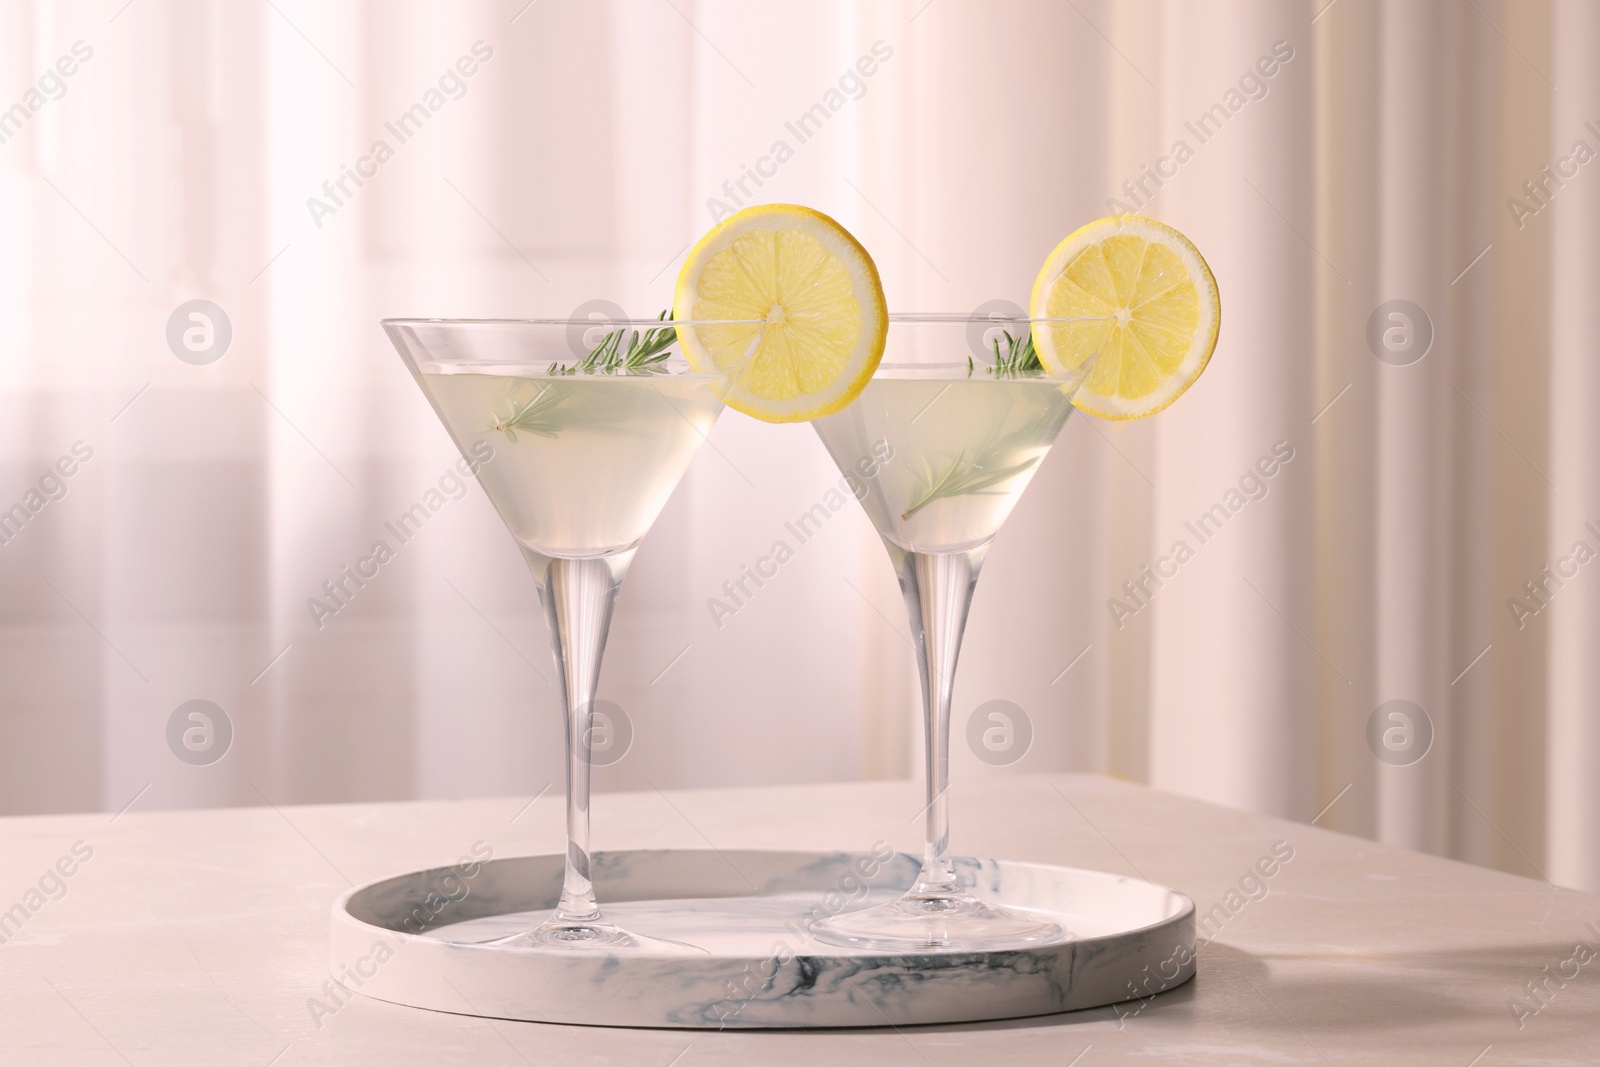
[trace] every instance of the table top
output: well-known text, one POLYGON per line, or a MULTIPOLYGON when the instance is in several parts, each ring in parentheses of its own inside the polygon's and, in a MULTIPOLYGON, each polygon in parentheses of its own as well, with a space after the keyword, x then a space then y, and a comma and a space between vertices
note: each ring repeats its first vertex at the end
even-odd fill
MULTIPOLYGON (((1128 873, 1180 889, 1197 902, 1202 943, 1194 982, 1143 1002, 1028 1020, 897 1029, 770 1032, 631 1030, 505 1022, 420 1011, 344 994, 329 981, 329 907, 347 886, 472 855, 559 853, 563 846, 560 790, 538 797, 166 812, 0 818, 0 1057, 6 1064, 73 1065, 519 1064, 578 1063, 695 1067, 707 1063, 952 1065, 976 1063, 1357 1063, 1470 1065, 1600 1063, 1600 897, 1293 823, 1239 812, 1095 775, 1016 776, 958 784, 951 792, 956 852, 1128 873)), ((912 782, 869 782, 781 788, 601 794, 594 801, 596 847, 868 849, 877 841, 920 852, 921 786, 912 782)))

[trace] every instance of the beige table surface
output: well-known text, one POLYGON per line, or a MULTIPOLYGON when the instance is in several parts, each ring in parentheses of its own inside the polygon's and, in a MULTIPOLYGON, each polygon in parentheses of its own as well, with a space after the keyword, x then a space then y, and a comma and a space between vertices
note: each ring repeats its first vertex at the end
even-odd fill
MULTIPOLYGON (((709 1063, 970 1065, 983 1063, 1099 1064, 1600 1064, 1600 959, 1573 950, 1580 942, 1600 953, 1600 898, 1284 821, 1239 813, 1106 778, 1060 774, 959 784, 952 793, 957 852, 1136 873, 1187 892, 1214 921, 1195 982, 1144 1003, 1030 1020, 903 1029, 805 1032, 634 1031, 503 1022, 418 1011, 356 997, 338 1005, 326 998, 329 905, 348 884, 455 860, 483 841, 498 857, 562 849, 560 796, 320 806, 0 819, 0 908, 39 906, 0 948, 0 1064, 17 1065, 574 1064, 691 1067, 709 1063), (1282 840, 1294 857, 1260 883, 1246 876, 1282 840), (1520 1022, 1507 1003, 1517 996, 1528 1005, 1520 1022), (47 878, 63 856, 71 877, 47 878), (1526 981, 1543 982, 1542 999, 1531 999, 1526 981)), ((880 839, 916 852, 921 789, 913 782, 880 782, 806 787, 597 795, 597 847, 867 848, 880 839)))

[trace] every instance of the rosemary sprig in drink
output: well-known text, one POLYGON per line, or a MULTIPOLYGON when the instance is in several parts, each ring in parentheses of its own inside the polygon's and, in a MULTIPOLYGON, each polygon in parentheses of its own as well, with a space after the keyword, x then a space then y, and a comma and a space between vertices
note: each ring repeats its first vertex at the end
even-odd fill
MULTIPOLYGON (((1001 353, 999 337, 993 341, 995 359, 993 364, 986 371, 995 378, 1013 377, 1044 372, 1034 345, 1031 331, 1022 338, 1015 337, 1008 331, 1002 331, 1006 340, 1006 351, 1001 353)), ((974 368, 974 361, 968 356, 968 374, 970 378, 974 368)))
POLYGON ((965 449, 941 468, 925 460, 910 504, 900 517, 905 520, 937 500, 966 495, 993 492, 995 487, 1029 470, 1039 462, 1041 457, 1038 453, 1018 462, 1009 462, 1016 454, 1019 447, 1039 439, 1039 427, 1029 424, 1002 438, 992 439, 969 457, 965 449))
MULTIPOLYGON (((619 371, 650 372, 669 357, 666 350, 677 341, 676 329, 670 326, 658 326, 643 331, 622 329, 608 331, 594 349, 572 366, 553 361, 547 372, 552 375, 570 375, 580 373, 615 373, 619 371), (623 334, 630 334, 626 350, 622 348, 623 334)), ((669 310, 663 310, 658 316, 658 321, 665 321, 669 316, 669 310)))
MULTIPOLYGON (((513 383, 503 401, 506 411, 503 416, 492 412, 486 429, 504 433, 509 443, 515 443, 519 432, 547 438, 555 438, 568 429, 580 427, 613 435, 636 436, 636 430, 628 424, 636 415, 629 402, 618 390, 652 388, 648 380, 639 382, 630 387, 606 387, 594 382, 560 380, 541 383, 524 379, 513 383), (519 399, 518 394, 528 384, 539 390, 525 402, 519 399)), ((662 396, 662 403, 671 403, 662 396)))
POLYGON ((527 403, 519 406, 511 396, 506 397, 508 412, 505 417, 494 416, 488 428, 505 434, 509 442, 515 443, 519 431, 543 437, 556 437, 566 420, 558 415, 558 411, 569 397, 550 384, 542 387, 527 403))
MULTIPOLYGON (((506 414, 491 413, 488 429, 504 433, 509 442, 515 443, 518 432, 552 438, 581 418, 584 424, 593 427, 608 425, 615 420, 606 410, 614 405, 596 401, 593 391, 550 381, 538 387, 538 392, 525 402, 519 402, 514 395, 506 396, 506 414)), ((593 349, 575 363, 551 362, 546 374, 556 377, 619 373, 650 374, 665 371, 660 365, 669 358, 667 350, 677 341, 675 327, 663 325, 643 330, 614 329, 607 332, 593 349), (623 346, 624 335, 629 335, 627 345, 623 346)), ((668 320, 670 312, 663 310, 657 321, 668 320)))

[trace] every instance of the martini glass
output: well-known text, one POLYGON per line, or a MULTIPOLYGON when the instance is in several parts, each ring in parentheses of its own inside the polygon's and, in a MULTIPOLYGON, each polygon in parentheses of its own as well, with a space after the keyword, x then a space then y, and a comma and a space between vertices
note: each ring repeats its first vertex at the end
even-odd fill
POLYGON ((1039 916, 981 901, 959 885, 949 851, 948 771, 951 698, 958 654, 975 586, 990 544, 1038 469, 1073 408, 1070 402, 1088 369, 1068 381, 1006 367, 1007 356, 1021 351, 1032 325, 1028 319, 975 319, 965 316, 891 315, 886 355, 864 392, 844 410, 812 424, 878 531, 899 579, 915 642, 922 688, 925 730, 926 848, 916 883, 898 900, 820 920, 812 929, 820 941, 841 946, 893 951, 1016 948, 1062 937, 1061 927, 1039 916), (981 363, 968 359, 972 351, 999 355, 981 363))
POLYGON ((562 894, 552 914, 540 926, 490 943, 610 951, 621 949, 698 950, 624 931, 604 918, 596 901, 591 875, 589 802, 594 703, 604 647, 619 589, 640 543, 672 493, 722 409, 709 376, 697 375, 671 350, 676 343, 675 323, 656 320, 614 322, 390 319, 384 328, 515 539, 535 579, 562 681, 566 753, 567 845, 562 894))

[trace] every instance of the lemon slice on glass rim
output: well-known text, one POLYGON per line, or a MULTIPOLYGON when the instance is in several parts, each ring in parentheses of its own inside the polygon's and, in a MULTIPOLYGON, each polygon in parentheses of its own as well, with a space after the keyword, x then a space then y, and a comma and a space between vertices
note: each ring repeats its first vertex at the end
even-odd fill
POLYGON ((695 372, 720 376, 713 388, 728 406, 768 422, 788 422, 814 419, 840 410, 860 394, 880 362, 886 342, 888 321, 882 286, 872 258, 846 229, 821 212, 794 205, 764 205, 748 207, 716 225, 690 250, 675 287, 674 317, 681 321, 716 324, 678 325, 677 333, 684 355, 695 372))
POLYGON ((1195 246, 1175 228, 1140 216, 1122 215, 1090 222, 1066 238, 1051 252, 1034 283, 1029 311, 1032 319, 1077 319, 1082 321, 1033 323, 1033 339, 1041 364, 1052 376, 1075 377, 1087 367, 1087 377, 1072 400, 1083 411, 1108 419, 1137 419, 1161 411, 1186 391, 1204 370, 1216 345, 1220 319, 1220 302, 1215 279, 1195 246))

